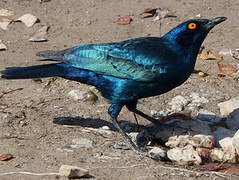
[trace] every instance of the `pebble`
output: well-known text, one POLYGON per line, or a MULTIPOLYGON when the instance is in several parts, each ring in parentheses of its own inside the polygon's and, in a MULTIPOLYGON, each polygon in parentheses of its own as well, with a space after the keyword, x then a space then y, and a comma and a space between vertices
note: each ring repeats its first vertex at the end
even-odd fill
POLYGON ((97 97, 92 91, 76 90, 71 90, 68 94, 70 97, 77 101, 94 101, 98 98, 97 97))
POLYGON ((148 152, 151 158, 158 160, 163 160, 167 159, 167 155, 166 151, 165 151, 162 149, 158 147, 154 147, 148 152))
POLYGON ((229 129, 234 130, 235 130, 235 131, 239 129, 239 109, 235 109, 234 111, 230 113, 225 121, 226 124, 229 129))
POLYGON ((199 97, 201 96, 197 93, 191 93, 190 96, 191 100, 191 104, 196 104, 198 106, 202 104, 210 102, 207 100, 209 99, 207 99, 204 97, 199 97))
POLYGON ((85 138, 76 138, 78 139, 73 139, 72 142, 74 144, 69 146, 72 148, 92 148, 93 146, 93 141, 90 140, 85 138))
POLYGON ((80 167, 68 165, 61 165, 61 166, 59 170, 59 175, 64 177, 71 178, 78 178, 89 175, 89 171, 80 167))
POLYGON ((207 123, 211 125, 217 123, 221 121, 223 119, 220 117, 216 116, 216 114, 204 109, 200 109, 196 117, 196 118, 201 120, 203 121, 207 121, 207 123))
POLYGON ((235 148, 238 155, 239 155, 239 129, 235 134, 232 139, 232 143, 235 148))
POLYGON ((169 150, 167 153, 168 158, 172 161, 175 161, 177 164, 182 165, 192 164, 199 165, 202 163, 202 159, 201 158, 196 150, 194 150, 193 146, 189 145, 186 146, 182 148, 177 147, 169 150))
POLYGON ((180 95, 179 95, 177 96, 176 96, 173 98, 172 99, 169 103, 170 106, 171 104, 171 110, 175 112, 179 112, 183 110, 184 108, 189 102, 187 99, 180 95))
POLYGON ((168 141, 165 145, 171 147, 169 148, 180 147, 185 147, 186 145, 190 145, 194 147, 211 148, 215 146, 215 139, 214 137, 209 135, 204 135, 201 134, 192 136, 188 135, 183 135, 170 137, 168 141))
POLYGON ((218 104, 218 107, 219 105, 221 115, 225 117, 226 116, 227 116, 236 109, 239 108, 239 96, 236 97, 229 100, 218 104))
POLYGON ((222 56, 231 56, 231 50, 227 48, 224 48, 220 50, 218 54, 222 56))

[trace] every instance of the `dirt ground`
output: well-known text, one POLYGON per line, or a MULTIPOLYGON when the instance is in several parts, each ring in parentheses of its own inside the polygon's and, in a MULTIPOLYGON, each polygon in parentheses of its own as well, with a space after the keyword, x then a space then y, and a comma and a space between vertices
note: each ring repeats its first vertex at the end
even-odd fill
MULTIPOLYGON (((96 179, 133 179, 138 180, 155 179, 229 179, 213 174, 203 174, 197 177, 195 172, 186 172, 177 168, 195 169, 199 171, 200 167, 188 167, 176 166, 172 163, 159 162, 136 154, 130 150, 121 150, 106 146, 107 142, 114 141, 119 142, 123 140, 120 134, 114 129, 107 112, 109 105, 105 99, 101 97, 99 92, 91 87, 79 83, 57 78, 56 80, 48 79, 42 79, 42 83, 31 80, 0 80, 0 89, 6 92, 20 88, 22 89, 5 94, 0 100, 0 114, 8 114, 8 118, 0 117, 0 154, 9 153, 15 157, 8 162, 0 161, 0 173, 16 171, 25 171, 39 173, 58 172, 59 167, 63 164, 72 165, 90 169, 90 174, 96 179), (91 90, 95 92, 99 98, 95 105, 90 102, 76 102, 67 95, 69 91, 74 89, 91 90), (75 149, 72 153, 64 150, 75 138, 83 137, 94 141, 94 148, 85 148, 75 149), (110 126, 112 134, 103 136, 97 133, 89 133, 80 131, 87 127, 98 128, 105 125, 110 126), (110 158, 100 158, 102 154, 110 158)), ((208 0, 172 0, 166 1, 160 0, 123 0, 119 1, 111 0, 56 0, 40 3, 36 0, 0 0, 0 7, 14 11, 15 15, 11 18, 15 19, 24 14, 31 13, 37 16, 40 22, 29 28, 20 23, 11 24, 8 31, 0 30, 0 38, 8 46, 8 50, 0 52, 0 69, 13 66, 27 66, 41 63, 35 55, 37 51, 62 49, 86 43, 114 42, 142 36, 159 36, 164 34, 179 23, 199 14, 203 17, 208 18, 219 16, 227 16, 228 20, 214 28, 205 40, 204 47, 218 53, 223 48, 229 48, 233 50, 239 47, 238 43, 239 31, 239 22, 238 17, 239 1, 225 0, 212 1, 208 0), (139 15, 145 8, 168 8, 176 18, 166 18, 153 23, 152 18, 146 19, 139 15), (33 32, 44 24, 50 25, 47 36, 48 42, 29 42, 28 39, 33 32), (112 23, 119 15, 123 16, 130 15, 133 20, 130 25, 119 25, 112 23)), ((196 92, 208 99, 209 103, 205 104, 204 108, 215 113, 220 117, 218 103, 239 95, 239 87, 238 78, 228 76, 221 78, 217 76, 218 70, 217 61, 208 61, 198 60, 195 70, 200 70, 208 74, 207 81, 201 79, 197 74, 193 74, 186 83, 166 94, 141 100, 138 108, 150 115, 151 110, 159 111, 165 109, 169 101, 176 95, 189 96, 191 92, 196 92)), ((60 179, 56 176, 42 176, 20 175, 14 175, 0 176, 0 180, 21 179, 60 179)), ((133 115, 124 108, 118 119, 134 122, 133 115)), ((230 56, 225 56, 222 63, 237 66, 238 62, 230 56)), ((139 123, 144 124, 149 123, 138 117, 139 123)))

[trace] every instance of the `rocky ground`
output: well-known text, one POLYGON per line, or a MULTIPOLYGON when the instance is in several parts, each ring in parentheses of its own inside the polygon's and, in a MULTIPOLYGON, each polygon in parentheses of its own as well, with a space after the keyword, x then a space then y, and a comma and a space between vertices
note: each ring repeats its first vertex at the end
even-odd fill
POLYGON ((142 146, 147 145, 155 159, 141 156, 130 150, 124 144, 122 138, 113 126, 107 113, 108 103, 95 88, 89 86, 59 78, 52 78, 37 80, 0 80, 0 179, 65 179, 57 173, 62 165, 70 165, 83 168, 89 172, 78 170, 79 175, 88 174, 88 178, 101 179, 135 179, 139 180, 154 179, 238 179, 238 145, 239 97, 239 80, 237 51, 238 45, 237 39, 239 35, 237 14, 239 6, 239 1, 222 0, 214 1, 204 0, 192 1, 188 0, 162 1, 151 0, 147 1, 137 0, 133 1, 93 0, 86 1, 80 0, 1 0, 0 5, 0 15, 1 8, 11 10, 14 14, 5 18, 16 20, 21 16, 28 13, 35 15, 39 20, 30 28, 19 22, 13 22, 7 26, 8 30, 0 30, 0 40, 8 47, 0 51, 0 69, 13 66, 25 66, 43 63, 38 61, 35 52, 48 49, 62 49, 85 43, 94 43, 120 41, 141 36, 158 36, 162 35, 181 22, 195 16, 207 17, 226 16, 228 20, 214 28, 204 42, 205 52, 209 50, 223 57, 223 60, 206 60, 198 59, 194 74, 181 86, 163 95, 140 100, 139 109, 157 118, 177 112, 182 112, 186 116, 175 116, 162 127, 156 127, 151 125, 145 120, 139 117, 138 119, 144 130, 137 128, 132 114, 125 109, 120 113, 121 126, 142 146), (147 8, 159 8, 168 8, 170 14, 176 16, 163 18, 154 22, 152 17, 146 18, 139 14, 147 8), (49 27, 42 30, 45 41, 41 42, 35 42, 29 41, 33 34, 43 27, 49 27), (120 16, 130 16, 133 20, 127 25, 118 25, 113 22, 120 16), (218 64, 225 64, 234 67, 236 71, 226 68, 223 75, 218 75, 219 71, 218 64), (12 172, 23 172, 21 174, 3 174, 12 172), (204 72, 204 77, 199 76, 197 72, 204 72))

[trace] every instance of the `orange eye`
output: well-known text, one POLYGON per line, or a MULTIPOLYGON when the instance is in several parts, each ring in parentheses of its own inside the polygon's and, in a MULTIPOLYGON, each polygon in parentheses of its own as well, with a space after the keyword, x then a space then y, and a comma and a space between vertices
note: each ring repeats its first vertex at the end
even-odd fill
POLYGON ((188 26, 188 28, 192 30, 196 28, 197 27, 196 23, 189 23, 188 26))

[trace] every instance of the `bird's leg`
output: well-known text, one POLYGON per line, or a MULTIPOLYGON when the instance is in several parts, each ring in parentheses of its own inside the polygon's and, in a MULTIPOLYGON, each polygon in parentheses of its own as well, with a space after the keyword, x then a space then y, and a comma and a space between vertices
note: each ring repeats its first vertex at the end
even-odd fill
POLYGON ((126 106, 128 109, 129 110, 135 114, 136 114, 148 120, 154 124, 158 126, 162 125, 162 123, 160 121, 149 116, 136 108, 137 102, 137 101, 134 102, 126 104, 126 106))
POLYGON ((120 126, 117 120, 117 117, 123 106, 121 105, 116 104, 112 104, 109 109, 108 112, 110 115, 112 119, 113 125, 118 129, 120 133, 124 138, 128 144, 131 148, 132 149, 138 153, 148 155, 144 153, 146 152, 143 152, 140 148, 135 145, 131 139, 124 131, 120 126))

